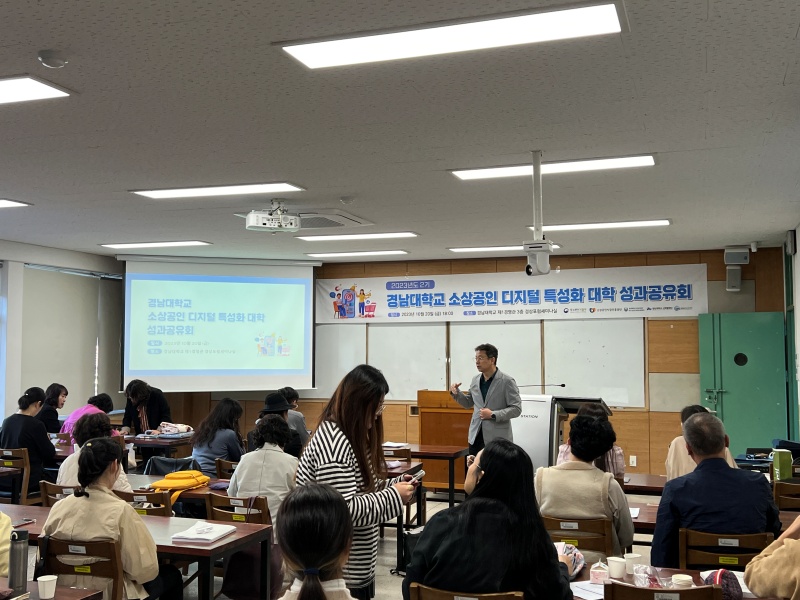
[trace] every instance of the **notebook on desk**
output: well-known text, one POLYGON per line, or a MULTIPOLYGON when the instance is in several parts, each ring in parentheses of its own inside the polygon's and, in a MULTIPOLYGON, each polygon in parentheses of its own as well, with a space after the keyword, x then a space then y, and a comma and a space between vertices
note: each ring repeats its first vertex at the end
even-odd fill
POLYGON ((172 535, 172 540, 199 543, 212 543, 232 533, 236 530, 236 526, 217 523, 213 523, 202 521, 198 521, 193 526, 186 530, 172 535))

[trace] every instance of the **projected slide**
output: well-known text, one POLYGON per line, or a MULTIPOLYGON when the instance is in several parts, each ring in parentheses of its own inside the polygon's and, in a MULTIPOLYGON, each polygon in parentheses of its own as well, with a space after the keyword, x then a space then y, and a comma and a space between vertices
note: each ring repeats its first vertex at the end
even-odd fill
POLYGON ((175 391, 262 389, 293 384, 310 388, 311 358, 311 330, 310 279, 146 273, 128 273, 126 280, 126 339, 125 378, 142 378, 154 385, 175 391))

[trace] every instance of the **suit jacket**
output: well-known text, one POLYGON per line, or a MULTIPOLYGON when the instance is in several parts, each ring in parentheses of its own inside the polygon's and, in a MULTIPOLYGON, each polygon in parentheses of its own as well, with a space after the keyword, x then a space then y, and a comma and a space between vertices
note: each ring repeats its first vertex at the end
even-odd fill
POLYGON ((482 426, 484 443, 488 443, 495 438, 503 438, 513 441, 510 419, 517 417, 521 414, 521 401, 518 388, 514 378, 497 370, 484 400, 480 390, 480 378, 484 376, 480 372, 472 381, 468 392, 452 395, 455 400, 465 408, 473 408, 473 413, 469 429, 468 440, 472 444, 482 426), (480 420, 480 412, 481 408, 488 408, 493 411, 495 419, 480 420))
POLYGON ((659 505, 651 552, 651 565, 659 567, 677 568, 679 564, 678 536, 680 528, 688 528, 710 533, 725 534, 739 534, 771 532, 777 537, 781 530, 778 510, 773 499, 771 486, 762 474, 746 470, 730 468, 723 458, 710 458, 702 461, 693 472, 667 482, 659 505))

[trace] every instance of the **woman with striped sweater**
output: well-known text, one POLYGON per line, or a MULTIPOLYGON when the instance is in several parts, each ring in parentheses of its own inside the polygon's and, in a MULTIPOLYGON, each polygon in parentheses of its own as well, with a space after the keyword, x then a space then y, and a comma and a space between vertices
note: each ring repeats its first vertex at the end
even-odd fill
POLYGON ((345 376, 322 413, 318 427, 301 456, 296 478, 298 487, 313 482, 330 484, 343 495, 348 504, 354 525, 353 541, 348 562, 343 568, 345 581, 353 597, 360 600, 369 600, 373 596, 379 524, 393 520, 402 512, 403 505, 410 500, 418 483, 409 476, 387 480, 381 478, 381 473, 385 471, 385 461, 382 449, 383 437, 382 417, 384 397, 390 389, 380 370, 368 365, 360 365, 345 376))

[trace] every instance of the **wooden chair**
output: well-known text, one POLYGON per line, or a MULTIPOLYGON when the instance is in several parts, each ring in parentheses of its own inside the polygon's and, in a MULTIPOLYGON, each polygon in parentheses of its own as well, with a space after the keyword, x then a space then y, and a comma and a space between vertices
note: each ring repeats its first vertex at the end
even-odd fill
POLYGON ((72 445, 72 437, 70 433, 63 433, 60 432, 53 435, 55 435, 59 445, 72 445))
POLYGON ((800 510, 800 484, 791 483, 780 481, 776 481, 773 485, 774 500, 779 510, 800 510))
POLYGON ((745 566, 756 556, 773 541, 774 535, 770 533, 744 534, 719 534, 705 533, 689 529, 680 528, 679 533, 679 565, 681 569, 706 567, 711 568, 723 568, 743 571, 745 566), (716 547, 716 551, 708 550, 716 547))
MULTIPOLYGON (((119 546, 114 541, 92 542, 68 541, 61 540, 50 537, 48 541, 46 551, 44 555, 44 569, 46 574, 59 575, 83 575, 106 578, 112 580, 112 587, 111 600, 121 600, 123 596, 123 572, 119 546), (77 558, 95 557, 107 559, 85 565, 72 565, 62 562, 58 559, 58 555, 71 556, 77 558)), ((39 539, 41 553, 44 538, 39 539)))
MULTIPOLYGON (((21 469, 21 475, 18 476, 16 484, 19 485, 19 505, 36 505, 42 503, 41 492, 28 493, 28 487, 30 479, 30 462, 27 448, 18 448, 16 449, 4 449, 0 450, 0 466, 16 468, 21 469)), ((0 504, 12 504, 12 499, 11 492, 4 492, 0 491, 0 504)))
POLYGON ((454 592, 446 591, 422 585, 413 581, 410 585, 409 594, 410 600, 454 600, 459 599, 480 600, 522 600, 524 596, 523 592, 488 593, 484 594, 480 594, 463 592, 454 592))
POLYGON ((216 458, 215 461, 217 479, 230 479, 235 469, 239 462, 228 461, 220 458, 216 458))
POLYGON ((654 600, 658 597, 668 597, 672 600, 723 600, 721 586, 704 586, 682 589, 665 589, 638 587, 614 581, 607 581, 604 585, 604 600, 654 600))
POLYGON ((610 556, 614 555, 613 525, 611 519, 607 518, 599 519, 570 519, 542 515, 543 521, 546 529, 549 533, 553 542, 565 542, 573 545, 583 552, 588 550, 610 556))
POLYGON ((271 525, 272 521, 268 506, 267 500, 264 496, 248 497, 231 497, 209 492, 206 496, 206 507, 209 520, 232 522, 246 522, 267 525, 271 525), (243 510, 250 511, 246 513, 237 512, 243 510))
POLYGON ((139 490, 131 492, 127 492, 114 490, 115 494, 126 502, 132 504, 137 513, 141 515, 147 515, 171 517, 173 516, 169 491, 143 491, 139 490))
POLYGON ((53 506, 57 501, 73 494, 78 485, 64 486, 58 485, 42 480, 40 483, 42 505, 49 508, 53 506))

